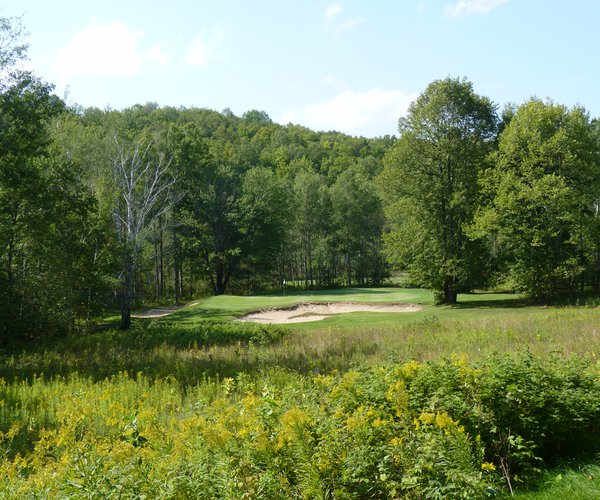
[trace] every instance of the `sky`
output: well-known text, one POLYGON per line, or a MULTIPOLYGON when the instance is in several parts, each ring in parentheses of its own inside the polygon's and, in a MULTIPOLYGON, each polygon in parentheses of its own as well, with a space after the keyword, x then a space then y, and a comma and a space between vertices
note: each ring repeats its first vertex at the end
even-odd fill
POLYGON ((239 116, 250 109, 265 111, 274 122, 300 124, 315 130, 333 130, 370 137, 397 134, 398 118, 406 114, 409 105, 434 79, 465 77, 472 82, 476 93, 489 97, 500 109, 509 103, 519 104, 534 96, 566 105, 585 107, 592 117, 600 116, 600 0, 169 0, 0 0, 0 17, 21 16, 30 35, 27 68, 56 86, 56 93, 72 104, 116 109, 153 102, 163 106, 203 107, 221 111, 228 108, 239 116))

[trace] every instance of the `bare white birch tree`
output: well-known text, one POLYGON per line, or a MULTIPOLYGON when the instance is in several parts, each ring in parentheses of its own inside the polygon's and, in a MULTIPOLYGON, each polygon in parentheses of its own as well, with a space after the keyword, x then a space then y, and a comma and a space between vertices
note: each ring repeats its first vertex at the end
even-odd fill
POLYGON ((132 296, 137 260, 149 228, 155 220, 168 211, 174 202, 172 188, 176 180, 168 175, 170 160, 166 160, 163 153, 151 154, 152 141, 145 144, 141 142, 128 148, 115 136, 115 149, 111 159, 112 171, 117 196, 113 211, 113 216, 122 253, 120 308, 121 312, 121 329, 128 329, 131 323, 131 310, 132 296))

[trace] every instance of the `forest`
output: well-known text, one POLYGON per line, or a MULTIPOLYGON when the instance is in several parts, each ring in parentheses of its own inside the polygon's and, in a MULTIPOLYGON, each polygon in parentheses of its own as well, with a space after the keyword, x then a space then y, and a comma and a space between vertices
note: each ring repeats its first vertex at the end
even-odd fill
POLYGON ((53 93, 53 86, 31 73, 8 69, 22 54, 23 47, 13 44, 4 49, 5 76, 0 97, 2 140, 0 151, 0 319, 4 339, 72 331, 108 309, 120 309, 122 329, 129 327, 131 306, 158 303, 177 303, 208 294, 245 293, 292 288, 301 289, 381 285, 392 275, 401 275, 404 283, 435 290, 438 303, 455 304, 459 292, 488 289, 522 292, 545 304, 562 297, 576 297, 600 287, 600 194, 599 125, 582 107, 568 108, 548 100, 535 99, 502 108, 477 93, 467 78, 448 78, 432 82, 399 120, 399 135, 375 138, 353 137, 336 132, 317 132, 298 125, 274 123, 264 111, 249 110, 240 117, 227 110, 162 107, 151 102, 120 110, 87 108, 67 104, 53 93))

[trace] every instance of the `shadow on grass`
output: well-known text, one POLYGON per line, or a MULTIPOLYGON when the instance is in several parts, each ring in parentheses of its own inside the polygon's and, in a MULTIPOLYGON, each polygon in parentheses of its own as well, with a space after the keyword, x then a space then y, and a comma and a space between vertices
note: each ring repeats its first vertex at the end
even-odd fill
POLYGON ((219 379, 226 377, 235 377, 239 374, 257 375, 273 368, 288 370, 301 374, 330 373, 334 370, 344 371, 355 365, 354 355, 368 355, 380 348, 372 343, 330 346, 326 352, 316 356, 312 350, 287 352, 276 349, 274 353, 268 348, 238 342, 227 346, 182 346, 165 344, 140 348, 115 344, 103 346, 99 344, 91 348, 79 349, 59 348, 21 354, 13 357, 10 363, 0 363, 0 377, 9 383, 18 381, 30 383, 41 375, 47 380, 59 377, 66 379, 73 375, 86 377, 98 382, 125 372, 132 376, 141 372, 151 380, 163 379, 172 377, 182 384, 188 386, 200 384, 208 378, 219 379))
POLYGON ((21 344, 0 356, 0 377, 7 381, 21 380, 30 381, 43 374, 44 378, 67 377, 72 374, 83 375, 97 381, 126 371, 131 374, 142 372, 151 378, 161 378, 173 376, 184 383, 193 384, 201 382, 206 376, 213 377, 233 376, 241 371, 259 371, 258 361, 262 348, 277 343, 289 332, 276 326, 242 323, 208 321, 192 324, 173 323, 142 320, 137 319, 130 330, 124 331, 116 329, 96 332, 90 334, 21 344))
POLYGON ((215 308, 205 308, 201 305, 182 309, 170 315, 157 319, 162 323, 171 323, 175 321, 180 321, 188 323, 192 322, 196 323, 200 320, 205 321, 227 321, 233 316, 237 315, 237 312, 231 310, 215 308))
POLYGON ((499 299, 493 298, 485 299, 483 294, 479 294, 475 295, 464 295, 460 297, 458 303, 449 307, 457 309, 479 309, 514 308, 516 309, 538 305, 530 300, 519 297, 499 299))

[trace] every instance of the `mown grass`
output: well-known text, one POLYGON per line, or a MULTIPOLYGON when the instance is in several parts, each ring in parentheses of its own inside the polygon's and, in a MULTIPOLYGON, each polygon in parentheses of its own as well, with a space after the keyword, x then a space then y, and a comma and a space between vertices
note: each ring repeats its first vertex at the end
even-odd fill
POLYGON ((327 327, 378 326, 393 326, 421 321, 434 316, 440 319, 458 319, 489 316, 505 313, 512 315, 540 310, 537 306, 532 305, 518 295, 497 293, 463 294, 459 295, 459 303, 455 306, 434 306, 433 295, 430 291, 419 289, 390 288, 352 288, 333 290, 269 294, 254 296, 224 295, 204 298, 195 305, 179 310, 164 321, 176 321, 181 324, 194 324, 205 320, 226 321, 233 320, 250 312, 266 308, 287 307, 306 302, 355 302, 388 304, 393 303, 410 303, 422 306, 422 311, 407 313, 383 313, 359 312, 332 316, 320 321, 293 325, 293 329, 309 330, 327 327))

